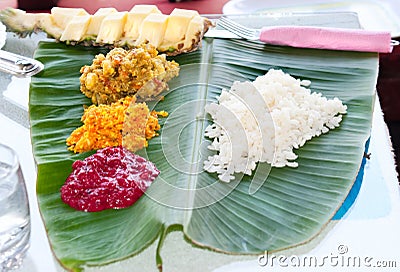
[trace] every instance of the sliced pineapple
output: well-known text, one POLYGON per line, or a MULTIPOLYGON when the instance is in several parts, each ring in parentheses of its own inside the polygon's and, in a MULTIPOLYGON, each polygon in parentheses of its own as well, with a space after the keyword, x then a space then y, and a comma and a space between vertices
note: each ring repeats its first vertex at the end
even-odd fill
POLYGON ((140 31, 142 24, 142 23, 147 16, 152 13, 161 14, 161 11, 154 5, 135 5, 128 13, 126 23, 124 27, 124 38, 127 40, 132 40, 134 41, 138 39, 140 35, 140 31))
POLYGON ((201 40, 202 36, 202 33, 204 33, 206 25, 202 17, 198 16, 196 16, 190 21, 186 32, 185 37, 183 49, 186 51, 190 51, 194 49, 196 49, 192 47, 195 46, 199 44, 201 40))
POLYGON ((127 12, 118 12, 116 13, 112 13, 105 17, 101 24, 99 32, 96 41, 97 43, 112 44, 113 44, 121 39, 123 32, 123 28, 125 24, 127 15, 127 12))
POLYGON ((168 22, 162 44, 160 46, 161 51, 165 51, 171 48, 177 48, 181 47, 185 40, 185 36, 190 22, 194 16, 200 17, 199 13, 194 10, 190 10, 175 8, 171 13, 168 19, 168 22))
POLYGON ((61 37, 63 30, 55 24, 55 23, 49 13, 28 13, 22 10, 18 9, 11 8, 7 8, 0 11, 0 20, 6 26, 7 30, 12 32, 17 33, 22 37, 25 37, 35 32, 44 31, 51 37, 58 39, 61 37))
POLYGON ((87 30, 86 35, 91 36, 97 36, 97 35, 99 32, 101 24, 105 17, 113 13, 117 13, 117 10, 114 8, 99 8, 92 16, 87 30))
POLYGON ((192 10, 176 9, 169 15, 163 15, 155 5, 136 5, 128 12, 118 12, 113 8, 101 8, 94 15, 90 15, 82 8, 53 8, 50 13, 27 13, 23 10, 8 8, 0 11, 0 19, 6 26, 8 30, 19 34, 24 37, 33 32, 44 31, 51 37, 69 44, 81 43, 86 46, 93 46, 106 45, 110 47, 134 47, 144 43, 148 43, 156 47, 159 52, 174 55, 195 50, 201 45, 201 41, 204 35, 213 24, 210 20, 199 15, 197 11, 192 10))
POLYGON ((81 16, 74 16, 71 20, 67 25, 60 38, 60 41, 78 41, 82 40, 87 31, 89 24, 91 20, 92 19, 90 15, 83 15, 81 16))
POLYGON ((56 25, 63 29, 65 29, 69 22, 76 16, 89 15, 83 8, 67 8, 53 7, 51 10, 51 16, 53 19, 56 25))
POLYGON ((167 25, 169 16, 168 15, 152 13, 147 16, 144 20, 142 24, 139 37, 136 42, 136 45, 139 45, 143 43, 148 43, 158 48, 163 41, 167 25))
POLYGON ((43 30, 50 37, 52 37, 56 39, 60 39, 64 30, 64 29, 61 28, 54 22, 53 17, 48 14, 42 13, 38 13, 37 15, 36 13, 37 21, 37 28, 43 30))
POLYGON ((7 8, 0 11, 0 21, 6 26, 8 31, 19 33, 23 38, 29 34, 38 30, 38 18, 37 14, 31 13, 27 13, 23 10, 11 8, 7 8))

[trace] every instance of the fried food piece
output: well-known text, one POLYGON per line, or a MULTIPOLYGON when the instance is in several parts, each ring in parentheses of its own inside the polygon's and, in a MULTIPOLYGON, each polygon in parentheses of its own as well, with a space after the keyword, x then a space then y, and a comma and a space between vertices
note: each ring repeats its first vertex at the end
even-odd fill
POLYGON ((130 135, 136 135, 125 142, 129 144, 131 148, 127 148, 133 152, 149 145, 146 141, 158 135, 156 131, 160 129, 158 122, 158 116, 157 112, 153 113, 149 113, 149 109, 145 103, 136 104, 136 97, 126 97, 115 102, 110 105, 101 104, 100 106, 92 105, 85 109, 81 120, 84 124, 73 131, 66 141, 68 149, 76 153, 86 152, 92 150, 96 150, 107 147, 120 146, 123 144, 123 130, 130 135), (125 121, 129 125, 124 125, 125 121))
POLYGON ((146 131, 147 121, 150 115, 149 109, 145 103, 140 103, 138 104, 132 104, 126 111, 126 115, 122 133, 122 142, 123 146, 132 152, 139 150, 145 146, 147 146, 146 135, 146 131))
POLYGON ((159 135, 156 131, 159 131, 161 127, 158 121, 158 117, 167 117, 168 113, 164 111, 158 112, 154 110, 150 112, 146 104, 144 103, 140 103, 136 104, 133 104, 127 109, 123 128, 122 137, 122 145, 130 151, 134 152, 148 146, 148 140, 159 135))
MULTIPOLYGON (((131 96, 135 94, 147 83, 155 79, 166 82, 179 74, 179 65, 174 61, 168 61, 165 54, 159 55, 155 47, 148 44, 145 44, 135 49, 127 50, 120 48, 116 48, 112 50, 105 56, 102 54, 97 55, 90 66, 86 65, 81 68, 80 89, 87 97, 91 98, 94 104, 109 104, 127 96, 131 96)), ((163 91, 156 87, 154 96, 163 91)), ((152 95, 146 92, 147 97, 152 95)), ((152 90, 145 90, 148 92, 152 90)))

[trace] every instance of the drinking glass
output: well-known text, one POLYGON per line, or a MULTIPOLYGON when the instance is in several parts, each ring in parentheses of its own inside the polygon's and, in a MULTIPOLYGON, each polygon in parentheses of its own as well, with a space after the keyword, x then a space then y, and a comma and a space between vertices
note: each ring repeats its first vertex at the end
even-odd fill
POLYGON ((0 271, 8 271, 19 267, 23 259, 30 244, 30 218, 28 198, 24 179, 16 153, 10 148, 0 143, 0 271))

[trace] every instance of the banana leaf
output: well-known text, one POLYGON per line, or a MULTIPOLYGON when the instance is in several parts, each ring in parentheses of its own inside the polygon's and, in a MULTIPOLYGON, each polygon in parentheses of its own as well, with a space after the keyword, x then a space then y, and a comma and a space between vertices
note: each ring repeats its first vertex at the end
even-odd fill
POLYGON ((154 163, 161 172, 143 197, 129 208, 91 213, 77 211, 64 204, 60 197, 60 188, 71 171, 73 161, 90 156, 90 152, 77 155, 67 150, 65 140, 75 128, 81 125, 80 119, 84 105, 90 105, 90 101, 79 90, 80 67, 91 62, 96 53, 108 51, 103 48, 72 46, 51 42, 40 42, 34 57, 44 63, 45 70, 32 79, 29 106, 33 151, 37 166, 37 194, 40 211, 54 255, 62 266, 71 271, 82 271, 84 266, 101 266, 134 256, 158 240, 156 256, 157 264, 161 267, 160 249, 166 236, 170 231, 178 229, 182 231, 187 242, 206 249, 235 254, 255 254, 292 248, 308 242, 321 232, 341 206, 353 185, 362 162, 365 144, 370 135, 379 55, 372 53, 344 52, 271 46, 238 40, 204 39, 201 50, 174 57, 181 67, 180 75, 171 81, 164 100, 148 104, 152 108, 169 111, 170 117, 161 120, 160 136, 150 140, 148 147, 138 153, 154 163), (218 181, 216 175, 202 171, 202 162, 210 153, 206 146, 210 143, 203 133, 210 120, 204 113, 204 105, 214 101, 223 88, 229 88, 234 81, 253 80, 271 68, 281 69, 297 78, 312 80, 311 89, 329 98, 338 97, 349 107, 340 127, 308 142, 297 151, 299 168, 268 168, 260 164, 256 173, 263 181, 255 192, 249 192, 253 176, 244 176, 242 181, 227 184, 218 181))

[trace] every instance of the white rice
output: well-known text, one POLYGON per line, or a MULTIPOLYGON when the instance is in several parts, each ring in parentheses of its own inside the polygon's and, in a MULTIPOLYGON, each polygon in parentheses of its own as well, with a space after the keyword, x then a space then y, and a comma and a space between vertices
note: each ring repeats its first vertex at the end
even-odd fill
POLYGON ((258 162, 266 162, 275 167, 297 167, 297 155, 293 152, 293 148, 298 149, 313 137, 321 135, 338 126, 342 119, 342 114, 346 113, 347 108, 338 98, 330 99, 325 98, 319 93, 313 93, 307 88, 312 82, 298 80, 280 70, 269 70, 265 75, 259 77, 253 82, 235 82, 229 91, 223 90, 218 99, 218 103, 212 103, 206 106, 206 112, 210 114, 214 123, 206 128, 205 135, 214 141, 208 148, 217 152, 215 155, 209 157, 204 163, 204 169, 209 172, 216 173, 221 181, 228 182, 234 179, 234 173, 242 173, 251 175, 258 162))

